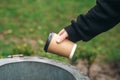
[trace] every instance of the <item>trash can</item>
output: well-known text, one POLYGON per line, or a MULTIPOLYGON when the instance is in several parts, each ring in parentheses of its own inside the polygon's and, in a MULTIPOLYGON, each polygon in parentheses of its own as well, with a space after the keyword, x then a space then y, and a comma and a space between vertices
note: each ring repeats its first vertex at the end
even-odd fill
POLYGON ((69 64, 64 63, 59 61, 54 60, 40 57, 23 57, 21 58, 12 58, 0 59, 0 80, 89 80, 87 76, 83 75, 83 73, 78 70, 73 66, 69 64))

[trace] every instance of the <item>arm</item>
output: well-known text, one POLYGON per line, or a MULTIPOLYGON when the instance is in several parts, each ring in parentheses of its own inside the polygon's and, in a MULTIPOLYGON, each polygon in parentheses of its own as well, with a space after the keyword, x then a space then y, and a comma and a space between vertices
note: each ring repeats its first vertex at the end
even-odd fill
POLYGON ((87 14, 78 16, 77 20, 75 21, 71 21, 71 25, 70 25, 66 27, 65 26, 65 31, 67 31, 68 35, 69 36, 65 36, 69 39, 74 42, 76 42, 80 40, 87 41, 93 38, 97 35, 110 29, 114 26, 120 22, 120 0, 97 0, 96 5, 97 6, 95 6, 90 10, 89 10, 87 14))

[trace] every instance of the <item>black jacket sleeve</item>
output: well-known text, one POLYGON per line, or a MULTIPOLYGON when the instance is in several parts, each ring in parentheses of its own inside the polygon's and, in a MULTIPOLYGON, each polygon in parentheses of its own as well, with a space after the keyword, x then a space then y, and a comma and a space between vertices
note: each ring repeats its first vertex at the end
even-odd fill
POLYGON ((75 21, 71 21, 71 25, 70 25, 66 27, 65 28, 65 29, 68 33, 69 36, 68 39, 74 42, 76 42, 80 40, 87 41, 88 41, 97 35, 110 29, 120 22, 120 0, 97 0, 96 5, 90 10, 89 10, 87 14, 78 16, 77 20, 75 21))

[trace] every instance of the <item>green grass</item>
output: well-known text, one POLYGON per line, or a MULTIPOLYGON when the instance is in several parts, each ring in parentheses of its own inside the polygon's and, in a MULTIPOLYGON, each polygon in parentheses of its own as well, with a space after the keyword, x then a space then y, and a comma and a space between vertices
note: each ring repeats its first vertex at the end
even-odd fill
MULTIPOLYGON (((33 55, 37 55, 50 58, 57 59, 63 61, 69 61, 68 59, 52 54, 45 54, 45 52, 43 50, 44 45, 47 37, 50 32, 54 32, 58 33, 61 29, 70 24, 70 21, 77 18, 76 17, 80 14, 83 14, 87 12, 89 9, 95 5, 95 0, 18 0, 20 1, 14 0, 0 0, 0 55, 4 57, 9 56, 7 55, 13 54, 13 50, 15 50, 17 46, 23 47, 22 44, 29 44, 29 45, 33 50, 33 55)), ((112 53, 116 54, 120 52, 120 36, 119 38, 120 30, 120 25, 116 25, 118 26, 109 31, 98 36, 90 41, 86 43, 81 41, 78 43, 78 47, 77 52, 76 54, 80 54, 80 52, 88 54, 94 53, 99 54, 103 54, 101 55, 112 53), (117 53, 116 51, 117 48, 117 53)), ((82 56, 78 57, 81 58, 81 57, 82 56)))

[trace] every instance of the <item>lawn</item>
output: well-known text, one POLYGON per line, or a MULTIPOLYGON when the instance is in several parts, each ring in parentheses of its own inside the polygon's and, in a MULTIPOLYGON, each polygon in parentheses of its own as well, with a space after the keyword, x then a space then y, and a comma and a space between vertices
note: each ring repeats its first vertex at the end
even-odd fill
MULTIPOLYGON (((68 25, 69 25, 71 20, 75 20, 78 15, 87 13, 87 11, 95 5, 95 0, 0 0, 0 54, 1 58, 6 57, 9 55, 14 54, 19 54, 30 55, 41 56, 59 60, 64 61, 69 61, 68 59, 55 55, 48 53, 47 55, 43 50, 43 48, 47 37, 50 32, 54 32, 58 33, 61 29, 68 25)), ((105 33, 103 33, 95 38, 88 42, 83 42, 81 41, 77 43, 78 45, 78 47, 76 53, 79 57, 77 58, 84 58, 82 57, 88 55, 92 56, 100 54, 104 56, 106 56, 106 60, 109 60, 114 61, 118 59, 119 59, 120 55, 120 24, 119 24, 114 28, 105 33), (78 55, 82 53, 84 53, 84 55, 78 55)))

